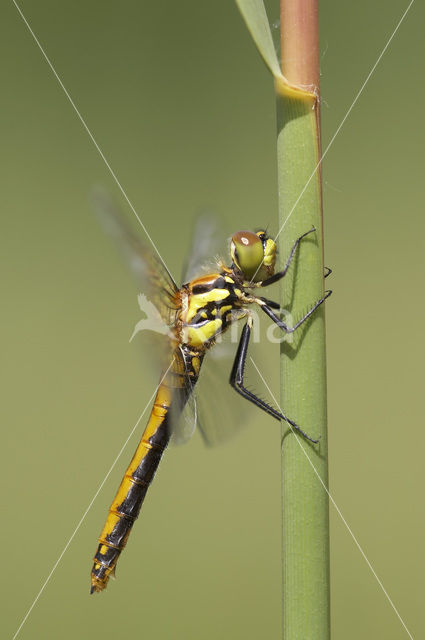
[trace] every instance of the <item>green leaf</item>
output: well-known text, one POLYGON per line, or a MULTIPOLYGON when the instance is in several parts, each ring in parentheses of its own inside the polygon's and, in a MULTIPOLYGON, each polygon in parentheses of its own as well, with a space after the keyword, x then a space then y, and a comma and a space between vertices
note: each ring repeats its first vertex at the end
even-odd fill
POLYGON ((261 0, 236 0, 236 3, 244 19, 254 41, 263 59, 274 77, 279 78, 283 77, 280 69, 280 65, 276 54, 269 23, 263 1, 261 0))
POLYGON ((243 17, 256 46, 264 61, 274 77, 276 93, 281 96, 285 96, 299 99, 314 104, 317 98, 316 93, 306 90, 306 87, 299 87, 288 81, 281 71, 280 64, 275 51, 274 45, 269 23, 263 1, 261 0, 235 0, 240 12, 243 17))

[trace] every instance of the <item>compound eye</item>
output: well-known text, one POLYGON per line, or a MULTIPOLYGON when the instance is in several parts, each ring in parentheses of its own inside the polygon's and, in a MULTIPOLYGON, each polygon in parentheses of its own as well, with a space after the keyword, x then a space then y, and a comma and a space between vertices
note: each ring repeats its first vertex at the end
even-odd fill
POLYGON ((239 231, 232 236, 231 249, 231 255, 234 263, 243 273, 246 280, 250 281, 254 278, 257 271, 261 266, 264 256, 263 243, 257 234, 249 231, 239 231))

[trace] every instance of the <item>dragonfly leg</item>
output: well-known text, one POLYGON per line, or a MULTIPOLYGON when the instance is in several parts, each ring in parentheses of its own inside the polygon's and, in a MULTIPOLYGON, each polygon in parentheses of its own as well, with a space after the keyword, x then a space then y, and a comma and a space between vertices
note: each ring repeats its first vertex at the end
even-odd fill
POLYGON ((276 302, 263 297, 260 297, 260 301, 261 300, 271 308, 275 309, 280 310, 281 308, 280 304, 276 302))
POLYGON ((332 269, 328 267, 324 267, 326 271, 325 275, 324 273, 324 278, 326 278, 332 273, 332 269))
POLYGON ((315 311, 331 294, 333 292, 329 289, 322 298, 315 303, 312 307, 293 327, 289 327, 279 318, 276 315, 272 310, 270 306, 261 298, 256 298, 256 302, 259 304, 261 309, 283 330, 287 333, 292 333, 304 323, 315 311))
POLYGON ((306 433, 296 423, 279 411, 275 409, 244 386, 244 373, 246 360, 252 325, 252 317, 249 316, 247 321, 243 329, 231 373, 229 381, 231 385, 238 393, 264 411, 278 420, 284 420, 295 430, 312 443, 316 444, 320 441, 312 438, 306 433))
POLYGON ((302 239, 311 233, 316 231, 315 227, 312 228, 297 238, 292 247, 288 258, 284 268, 280 271, 259 283, 258 282, 258 286, 265 287, 270 285, 278 281, 283 278, 286 274, 288 270, 296 252, 298 246, 302 239))

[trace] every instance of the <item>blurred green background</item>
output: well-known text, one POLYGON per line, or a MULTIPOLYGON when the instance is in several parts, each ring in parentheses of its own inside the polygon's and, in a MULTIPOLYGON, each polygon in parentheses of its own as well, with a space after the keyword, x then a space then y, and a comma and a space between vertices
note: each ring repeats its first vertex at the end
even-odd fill
MULTIPOLYGON (((130 218, 132 214, 11 1, 4 2, 1 21, 2 87, 1 141, 2 381, 2 637, 11 639, 75 528, 155 387, 136 342, 127 341, 140 315, 133 281, 91 214, 89 191, 99 183, 112 191, 130 218)), ((423 180, 424 128, 423 40, 424 6, 416 1, 334 143, 324 161, 325 245, 334 294, 327 305, 330 467, 330 490, 414 638, 424 635, 423 482, 424 251, 423 180)), ((195 214, 204 207, 217 212, 227 233, 264 224, 277 229, 274 98, 272 83, 231 0, 170 2, 22 1, 21 8, 173 273, 179 274, 195 214)), ((226 446, 207 450, 197 434, 187 447, 171 450, 166 456, 117 571, 118 578, 102 596, 89 597, 89 570, 106 512, 142 429, 134 435, 90 510, 19 635, 23 639, 68 638, 280 638, 280 431, 276 422, 252 410, 247 428, 226 446)), ((407 0, 381 3, 321 1, 323 140, 326 147, 407 5, 407 0)), ((332 637, 404 639, 408 637, 336 512, 331 506, 332 637)), ((267 3, 271 23, 278 20, 278 1, 267 3)), ((270 376, 276 375, 277 360, 269 349, 270 376)))

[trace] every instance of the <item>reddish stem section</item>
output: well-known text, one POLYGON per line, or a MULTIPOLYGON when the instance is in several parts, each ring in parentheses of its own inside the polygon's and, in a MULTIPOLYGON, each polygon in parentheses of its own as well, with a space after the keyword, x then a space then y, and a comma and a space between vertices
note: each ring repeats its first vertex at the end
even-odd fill
POLYGON ((313 90, 318 96, 320 87, 319 31, 318 24, 318 0, 281 0, 280 5, 281 33, 281 46, 282 72, 289 82, 308 90, 313 90))

